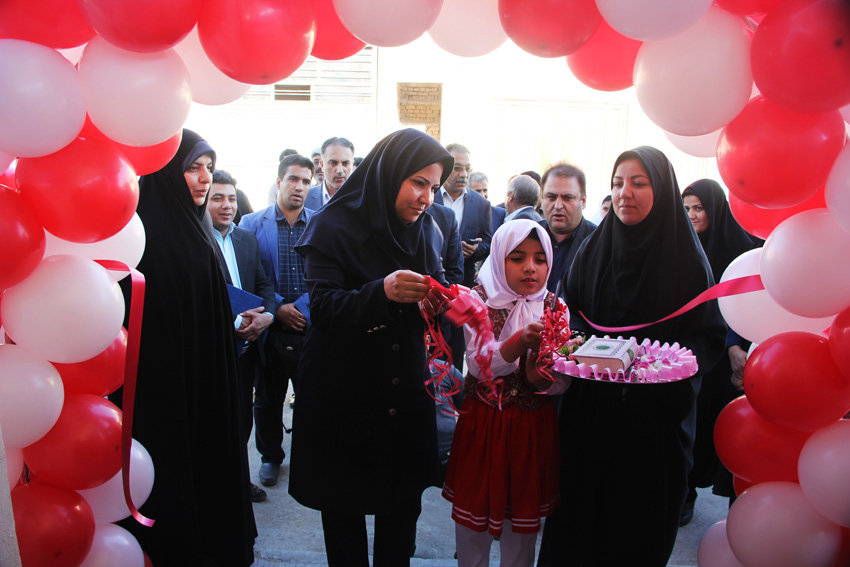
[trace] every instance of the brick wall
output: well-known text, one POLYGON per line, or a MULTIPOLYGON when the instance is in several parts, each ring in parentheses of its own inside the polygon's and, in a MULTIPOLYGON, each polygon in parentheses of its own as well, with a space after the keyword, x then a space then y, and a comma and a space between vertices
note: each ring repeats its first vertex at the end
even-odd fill
POLYGON ((439 140, 440 138, 442 103, 442 83, 398 83, 398 111, 400 123, 407 125, 425 125, 426 133, 439 140))

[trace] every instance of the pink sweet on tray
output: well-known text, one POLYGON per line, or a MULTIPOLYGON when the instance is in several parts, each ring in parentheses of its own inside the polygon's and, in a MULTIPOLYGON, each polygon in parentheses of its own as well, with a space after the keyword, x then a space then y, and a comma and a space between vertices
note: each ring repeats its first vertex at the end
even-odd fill
POLYGON ((698 367, 695 355, 688 349, 675 342, 671 345, 667 343, 662 344, 645 339, 638 345, 636 339, 611 338, 607 336, 600 338, 591 336, 581 348, 567 358, 559 355, 554 358, 552 369, 556 372, 585 379, 623 383, 663 383, 672 382, 688 378, 696 374, 698 367), (611 363, 605 363, 605 349, 615 350, 618 342, 623 344, 617 357, 611 357, 611 363), (620 352, 629 352, 634 345, 638 346, 633 361, 624 367, 623 362, 630 359, 624 357, 620 352))

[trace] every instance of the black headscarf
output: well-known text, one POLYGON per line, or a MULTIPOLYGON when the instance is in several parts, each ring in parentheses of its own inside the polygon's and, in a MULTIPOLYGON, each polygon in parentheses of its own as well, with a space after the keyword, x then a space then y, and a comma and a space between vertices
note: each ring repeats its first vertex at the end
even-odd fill
POLYGON ((248 566, 253 560, 253 540, 256 534, 248 490, 249 476, 246 447, 240 430, 235 337, 227 289, 211 237, 202 220, 206 206, 194 204, 183 173, 203 153, 216 157, 208 143, 195 133, 185 129, 177 153, 163 169, 142 177, 137 212, 145 227, 146 245, 138 269, 145 277, 146 283, 133 434, 149 451, 157 469, 153 492, 140 511, 157 521, 153 528, 144 528, 131 521, 122 525, 132 531, 156 565, 201 565, 215 559, 225 565, 248 566), (216 467, 207 466, 212 455, 217 461, 216 467))
MULTIPOLYGON (((663 153, 652 147, 643 146, 621 154, 616 161, 614 171, 621 162, 631 159, 638 159, 646 170, 653 188, 653 206, 647 217, 637 225, 627 226, 611 211, 578 251, 568 276, 566 294, 572 304, 583 311, 592 322, 606 326, 620 326, 652 322, 671 313, 714 283, 708 263, 684 208, 672 165, 663 153)), ((651 327, 653 338, 677 340, 676 327, 685 316, 651 327)))
POLYGON ((707 228, 701 233, 697 235, 711 266, 715 281, 719 281, 724 271, 733 260, 745 252, 762 245, 764 241, 747 233, 735 219, 732 213, 725 194, 719 183, 710 179, 701 179, 688 186, 682 193, 683 198, 690 195, 697 197, 703 206, 708 222, 707 228))
POLYGON ((414 223, 406 225, 400 221, 395 211, 395 202, 403 181, 419 170, 434 163, 440 163, 443 168, 440 184, 448 177, 454 165, 453 157, 431 136, 414 129, 404 129, 389 135, 376 145, 323 209, 313 216, 295 250, 305 256, 309 247, 325 255, 334 257, 343 264, 343 268, 360 282, 370 281, 384 276, 398 269, 408 269, 421 273, 428 273, 433 264, 431 256, 438 253, 430 243, 428 235, 435 225, 430 215, 421 214, 414 223), (376 254, 374 249, 363 246, 369 239, 381 249, 382 254, 376 254))

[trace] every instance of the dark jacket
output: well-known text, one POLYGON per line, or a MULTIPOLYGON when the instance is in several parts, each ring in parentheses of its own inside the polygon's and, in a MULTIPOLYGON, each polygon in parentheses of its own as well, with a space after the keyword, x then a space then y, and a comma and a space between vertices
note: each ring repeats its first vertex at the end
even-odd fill
MULTIPOLYGON (((486 258, 489 254, 493 231, 491 221, 491 206, 488 200, 476 192, 467 189, 463 217, 459 227, 460 236, 462 241, 477 238, 482 238, 475 253, 464 261, 464 274, 463 285, 472 288, 475 284, 475 262, 486 258)), ((435 196, 434 202, 442 205, 444 204, 441 192, 439 190, 435 196)))
POLYGON ((449 208, 434 202, 426 211, 434 220, 441 232, 440 254, 445 272, 445 277, 449 284, 462 283, 464 274, 463 265, 464 261, 462 253, 458 226, 454 212, 449 208))

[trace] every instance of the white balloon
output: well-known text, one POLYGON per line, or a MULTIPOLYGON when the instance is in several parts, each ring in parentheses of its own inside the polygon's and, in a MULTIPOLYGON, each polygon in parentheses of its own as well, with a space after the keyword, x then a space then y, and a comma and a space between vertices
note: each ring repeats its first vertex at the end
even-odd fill
POLYGON ((698 157, 711 158, 716 157, 718 141, 722 132, 722 128, 706 134, 695 136, 682 136, 668 132, 664 132, 667 137, 676 148, 690 155, 698 157))
POLYGON ((84 123, 86 110, 77 72, 72 64, 53 49, 42 45, 14 39, 0 39, 0 151, 20 157, 38 157, 54 153, 69 144, 80 132, 84 123))
POLYGON ((208 105, 221 105, 237 100, 249 89, 250 85, 236 81, 223 73, 210 61, 203 49, 198 34, 196 26, 186 38, 174 47, 184 62, 189 74, 189 82, 192 98, 196 102, 208 105))
POLYGON ((491 52, 501 46, 507 38, 500 21, 498 9, 498 0, 444 0, 442 8, 435 22, 428 32, 435 43, 446 51, 459 56, 472 57, 481 56, 491 52))
POLYGON ((24 448, 40 439, 51 429, 58 419, 64 403, 64 387, 58 371, 50 363, 17 345, 5 344, 0 346, 0 427, 7 450, 24 448))
POLYGON ((716 7, 709 11, 699 22, 682 33, 665 40, 644 43, 638 52, 634 70, 634 83, 639 104, 650 119, 666 131, 683 136, 695 136, 707 134, 721 128, 737 116, 749 100, 753 85, 750 61, 750 37, 740 19, 716 7))
POLYGON ((99 37, 95 37, 87 45, 79 65, 79 73, 88 112, 93 123, 103 134, 120 143, 135 146, 148 146, 162 143, 179 131, 188 116, 191 104, 188 72, 180 56, 172 49, 151 53, 135 53, 115 47, 99 37))
POLYGON ((644 41, 655 41, 670 37, 685 30, 695 23, 708 11, 712 4, 712 0, 596 0, 597 7, 602 16, 612 28, 625 36, 644 41))
POLYGON ((334 7, 341 22, 351 33, 363 42, 381 47, 391 47, 400 46, 411 42, 418 38, 435 23, 440 11, 444 0, 333 0, 334 7))
POLYGON ((835 220, 844 230, 850 232, 850 144, 847 144, 839 154, 834 163, 826 182, 825 191, 825 198, 827 207, 835 220))
MULTIPOLYGON (((85 490, 78 490, 79 494, 83 496, 92 508, 95 522, 100 523, 106 523, 117 522, 130 516, 131 512, 126 504, 123 491, 122 470, 119 470, 112 478, 103 484, 94 488, 85 490)), ((154 466, 150 454, 135 438, 132 442, 130 462, 130 492, 134 503, 137 508, 142 506, 150 495, 154 481, 154 466)))
POLYGON ((6 448, 5 452, 7 473, 7 477, 9 484, 11 490, 17 483, 23 470, 23 463, 24 465, 22 450, 20 449, 6 448))
MULTIPOLYGON (((738 334, 750 341, 758 343, 775 334, 792 331, 808 332, 823 335, 834 320, 834 316, 818 318, 801 317, 790 312, 782 307, 764 290, 719 298, 718 303, 722 314, 727 324, 738 334)), ((759 266, 762 254, 762 248, 756 248, 743 254, 731 262, 723 274, 720 281, 723 282, 740 277, 759 274, 760 270, 759 266)))
POLYGON ((80 60, 87 44, 83 44, 72 48, 60 49, 57 51, 67 59, 75 66, 80 60))
POLYGON ((4 291, 2 303, 2 320, 7 333, 19 345, 37 355, 53 362, 74 363, 90 359, 100 353, 114 341, 121 328, 124 315, 124 301, 120 289, 101 266, 89 259, 74 255, 56 255, 44 259, 30 276, 20 283, 4 291))
POLYGON ((780 223, 771 233, 765 243, 760 261, 760 270, 765 288, 772 298, 781 306, 791 312, 805 317, 824 317, 834 315, 850 306, 850 263, 842 259, 850 247, 850 232, 844 231, 827 209, 813 209, 796 214, 780 223))
POLYGON ((88 554, 79 567, 144 567, 144 555, 140 545, 130 532, 114 524, 105 523, 96 525, 92 545, 88 554))
POLYGON ((16 158, 15 157, 0 151, 0 172, 5 172, 11 164, 16 158))
MULTIPOLYGON (((130 221, 116 234, 103 240, 92 243, 78 243, 61 239, 45 231, 46 241, 44 257, 62 254, 73 254, 94 260, 101 260, 105 259, 121 261, 131 267, 136 267, 143 254, 146 241, 144 227, 140 218, 135 213, 130 221)), ((114 281, 118 281, 130 274, 125 271, 114 271, 108 270, 107 272, 114 281)))
POLYGON ((850 124, 850 104, 847 105, 839 109, 845 121, 846 122, 850 124))

